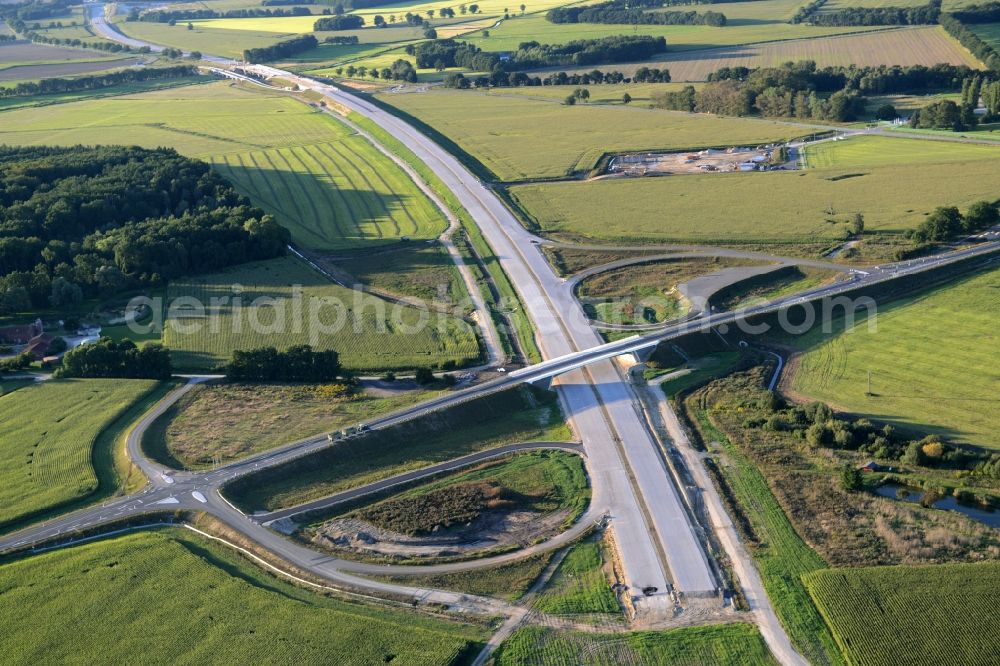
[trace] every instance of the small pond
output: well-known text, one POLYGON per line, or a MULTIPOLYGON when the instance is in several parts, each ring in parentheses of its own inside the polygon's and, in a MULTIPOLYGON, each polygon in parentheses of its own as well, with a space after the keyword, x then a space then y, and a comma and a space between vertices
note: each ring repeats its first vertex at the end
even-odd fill
MULTIPOLYGON (((961 503, 953 496, 949 495, 941 498, 932 504, 932 508, 959 512, 975 520, 1000 529, 1000 511, 983 508, 979 506, 961 503)), ((876 495, 918 504, 923 500, 924 491, 894 483, 887 483, 875 488, 876 495)))

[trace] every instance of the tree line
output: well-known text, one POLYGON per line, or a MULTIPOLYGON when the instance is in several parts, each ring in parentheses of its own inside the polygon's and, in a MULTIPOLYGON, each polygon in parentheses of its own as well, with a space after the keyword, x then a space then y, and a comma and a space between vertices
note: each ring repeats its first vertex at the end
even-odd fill
POLYGON ((308 345, 290 346, 285 352, 279 352, 274 346, 245 351, 235 350, 225 370, 227 378, 236 381, 289 381, 320 382, 336 380, 341 374, 342 370, 337 351, 315 351, 308 345))
POLYGON ((995 202, 980 201, 970 205, 964 216, 956 207, 939 207, 916 228, 907 231, 906 236, 922 245, 932 243, 946 242, 983 231, 1000 223, 1000 213, 995 202))
POLYGON ((305 34, 265 47, 246 49, 243 53, 243 59, 248 62, 255 63, 267 62, 295 56, 318 47, 319 43, 315 36, 311 34, 305 34))
POLYGON ((54 374, 58 377, 71 378, 116 378, 139 379, 168 379, 173 371, 169 351, 161 345, 154 343, 146 343, 141 349, 131 340, 114 341, 106 336, 94 343, 81 345, 63 354, 61 365, 54 374))
POLYGON ((636 36, 614 36, 597 39, 577 40, 560 45, 541 44, 536 41, 522 42, 515 53, 502 57, 495 53, 485 52, 473 45, 451 39, 435 40, 407 46, 405 52, 415 57, 418 68, 436 68, 441 70, 451 67, 461 67, 477 71, 487 71, 495 74, 542 67, 563 65, 582 66, 647 59, 666 50, 666 43, 664 37, 636 36))
POLYGON ((980 60, 991 70, 1000 72, 1000 56, 995 49, 978 35, 963 24, 954 14, 942 13, 939 22, 946 31, 980 60))
POLYGON ((641 67, 630 77, 619 71, 604 71, 596 69, 589 72, 569 74, 565 72, 552 73, 545 76, 530 76, 523 72, 498 72, 490 76, 465 77, 461 72, 448 72, 442 81, 446 87, 462 89, 491 87, 516 87, 562 85, 618 84, 631 82, 642 83, 654 83, 671 82, 669 69, 641 67))
POLYGON ((311 15, 311 9, 304 7, 293 7, 289 9, 270 9, 248 8, 219 11, 207 9, 189 10, 176 10, 154 9, 141 12, 134 6, 126 17, 126 21, 165 23, 173 24, 182 21, 228 18, 286 17, 311 15))
POLYGON ((959 66, 941 63, 929 67, 921 65, 905 66, 843 67, 838 66, 818 68, 814 61, 804 60, 775 67, 723 67, 709 74, 707 78, 709 82, 731 79, 749 82, 757 91, 770 87, 783 87, 797 89, 813 89, 819 92, 832 92, 843 89, 855 90, 863 94, 920 93, 933 90, 958 90, 967 78, 976 74, 978 70, 963 65, 959 66))
POLYGON ((197 74, 197 69, 192 65, 176 65, 167 67, 134 69, 127 69, 105 74, 83 76, 75 78, 46 78, 38 81, 20 82, 16 86, 0 88, 0 97, 26 96, 102 89, 128 83, 156 80, 188 77, 197 74))
POLYGON ((19 312, 34 308, 71 305, 88 296, 109 296, 131 287, 160 284, 167 279, 284 254, 289 237, 288 231, 258 209, 207 164, 181 156, 171 149, 148 150, 136 147, 109 146, 96 148, 0 147, 0 312, 19 312))
POLYGON ((409 61, 402 59, 398 59, 389 67, 384 67, 380 69, 374 67, 358 66, 351 65, 338 67, 334 70, 338 77, 345 73, 349 78, 370 76, 374 79, 404 81, 413 83, 417 82, 417 72, 409 61))
POLYGON ((813 2, 799 9, 790 22, 794 24, 805 23, 820 26, 876 26, 899 25, 925 25, 937 23, 941 13, 941 0, 932 0, 927 5, 911 7, 850 7, 833 11, 821 11, 827 0, 814 0, 813 2))
POLYGON ((625 0, 610 0, 596 5, 562 7, 549 10, 546 14, 546 19, 550 22, 558 24, 569 23, 669 25, 695 25, 726 26, 726 18, 724 14, 710 11, 702 13, 691 11, 648 12, 643 10, 643 6, 664 6, 660 4, 650 5, 642 3, 629 2, 625 0))
POLYGON ((261 6, 279 6, 302 5, 315 5, 317 0, 261 0, 261 6))

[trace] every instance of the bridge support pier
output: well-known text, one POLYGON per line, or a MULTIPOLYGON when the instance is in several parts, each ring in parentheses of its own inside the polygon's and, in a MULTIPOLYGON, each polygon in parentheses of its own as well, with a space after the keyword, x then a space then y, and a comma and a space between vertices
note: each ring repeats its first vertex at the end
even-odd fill
POLYGON ((535 380, 529 381, 528 383, 540 389, 545 390, 550 390, 551 388, 553 377, 549 376, 535 380))

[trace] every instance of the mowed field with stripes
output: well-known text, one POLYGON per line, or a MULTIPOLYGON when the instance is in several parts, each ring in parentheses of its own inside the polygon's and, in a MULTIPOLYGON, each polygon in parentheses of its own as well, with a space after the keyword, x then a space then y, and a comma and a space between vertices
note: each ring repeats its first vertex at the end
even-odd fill
POLYGON ((399 241, 403 235, 415 240, 434 238, 447 228, 446 220, 401 168, 348 126, 328 114, 279 93, 241 87, 224 81, 178 89, 5 112, 0 119, 0 144, 23 145, 127 144, 149 147, 168 146, 185 155, 210 161, 256 204, 273 214, 292 232, 294 242, 315 251, 353 249, 399 241))

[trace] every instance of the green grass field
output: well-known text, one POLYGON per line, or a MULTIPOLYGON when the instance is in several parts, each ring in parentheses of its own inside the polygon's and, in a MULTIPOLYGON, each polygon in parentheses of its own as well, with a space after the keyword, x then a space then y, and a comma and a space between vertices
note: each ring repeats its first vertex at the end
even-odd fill
POLYGON ((343 366, 354 370, 405 369, 438 365, 451 360, 461 366, 479 359, 479 347, 474 328, 458 318, 387 301, 336 285, 296 258, 285 258, 245 264, 216 273, 171 282, 167 290, 167 308, 176 299, 194 297, 204 308, 176 307, 166 312, 163 342, 174 351, 174 367, 191 369, 219 367, 228 361, 233 350, 273 346, 281 350, 295 344, 311 344, 317 349, 333 349, 339 352, 343 366), (230 300, 212 308, 212 298, 230 300), (296 298, 297 286, 301 286, 301 299, 296 298), (234 284, 240 299, 235 301, 234 284))
POLYGON ((175 88, 197 83, 202 83, 210 81, 208 77, 193 76, 174 79, 145 81, 109 87, 101 89, 43 95, 34 95, 26 97, 16 97, 0 98, 0 111, 8 111, 16 108, 44 106, 74 102, 92 99, 134 94, 170 88, 175 88))
POLYGON ((528 626, 517 630, 498 649, 495 657, 497 666, 526 666, 538 664, 549 666, 616 666, 622 664, 645 664, 663 666, 769 666, 777 663, 771 655, 756 628, 749 624, 725 624, 675 629, 663 632, 643 631, 620 634, 587 633, 528 626))
MULTIPOLYGON (((505 22, 501 26, 489 29, 490 37, 483 37, 480 31, 469 34, 466 40, 485 50, 516 50, 521 42, 532 41, 550 44, 560 44, 579 39, 594 39, 613 35, 630 34, 664 36, 671 51, 677 51, 792 39, 803 39, 870 30, 872 27, 821 27, 802 24, 792 25, 773 16, 766 18, 753 18, 747 15, 760 13, 761 9, 740 11, 736 6, 743 3, 727 3, 711 9, 724 13, 730 20, 725 27, 678 25, 624 25, 580 23, 555 24, 546 20, 543 13, 505 22), (740 12, 747 16, 742 19, 735 18, 740 12)), ((780 3, 754 2, 747 5, 768 5, 780 3)))
MULTIPOLYGON (((155 44, 169 46, 188 51, 199 51, 203 53, 232 58, 241 58, 245 49, 269 46, 296 36, 296 32, 285 32, 218 29, 199 21, 193 30, 187 30, 187 22, 179 22, 174 26, 164 23, 135 21, 126 23, 120 15, 114 21, 117 28, 127 36, 155 44)), ((243 21, 251 21, 255 19, 239 19, 243 21)))
POLYGON ((1000 601, 1000 562, 955 564, 914 567, 883 567, 836 569, 815 572, 805 576, 805 584, 851 663, 860 666, 887 666, 899 663, 989 665, 1000 652, 1000 637, 996 630, 996 609, 1000 601))
POLYGON ((838 274, 834 271, 810 267, 791 266, 738 283, 722 290, 713 295, 710 300, 714 306, 731 310, 743 308, 807 290, 833 281, 838 274))
POLYGON ((297 588, 258 570, 241 557, 183 529, 123 536, 13 561, 0 566, 0 584, 5 601, 0 607, 0 647, 6 664, 97 661, 102 662, 196 664, 222 660, 234 664, 283 663, 330 663, 353 664, 397 663, 438 665, 458 662, 485 637, 482 628, 381 606, 372 606, 325 597, 297 588), (55 594, 43 581, 58 581, 59 593, 55 594), (53 620, 39 623, 40 616, 53 620))
POLYGON ((805 151, 808 166, 816 169, 890 166, 897 164, 944 164, 956 162, 970 162, 976 160, 1000 160, 1000 146, 977 144, 872 136, 859 136, 840 141, 828 141, 808 146, 805 151))
POLYGON ((0 445, 0 526, 7 524, 78 501, 96 492, 99 482, 93 459, 95 443, 99 435, 134 403, 155 387, 157 382, 141 380, 57 380, 26 386, 0 398, 0 413, 4 414, 0 445))
POLYGON ((767 480, 751 460, 714 426, 709 412, 702 406, 700 392, 696 392, 685 400, 686 413, 695 420, 702 440, 718 442, 725 454, 725 462, 719 465, 728 488, 722 494, 733 499, 739 508, 739 512, 749 524, 754 536, 754 543, 748 543, 768 595, 793 644, 811 664, 842 664, 839 651, 801 580, 802 575, 828 567, 823 559, 803 541, 769 488, 767 480))
POLYGON ((398 241, 404 237, 416 240, 433 238, 445 230, 447 223, 428 198, 418 190, 409 176, 377 150, 367 139, 355 134, 347 134, 347 128, 339 125, 344 134, 338 141, 220 156, 212 160, 214 166, 230 179, 256 203, 273 214, 291 230, 297 243, 316 250, 340 249, 398 241))
POLYGON ((534 600, 532 607, 539 612, 558 615, 577 614, 616 614, 621 612, 621 608, 611 588, 604 568, 606 561, 603 542, 589 540, 573 545, 558 566, 540 596, 534 600))
POLYGON ((797 394, 832 404, 839 409, 866 415, 920 431, 935 432, 955 441, 1000 449, 1000 424, 996 388, 1000 382, 996 317, 1000 309, 1000 270, 992 269, 903 301, 881 307, 876 321, 878 330, 870 333, 863 317, 850 329, 825 337, 819 330, 790 341, 804 352, 790 386, 797 394), (867 371, 872 372, 872 396, 867 396, 867 371))
POLYGON ((0 125, 0 143, 65 145, 117 143, 172 147, 184 155, 208 160, 256 203, 275 215, 292 233, 294 241, 308 248, 323 250, 361 247, 398 241, 401 236, 425 240, 438 235, 448 226, 441 214, 396 164, 335 118, 283 95, 219 83, 5 112, 0 125))
POLYGON ((574 171, 592 169, 604 152, 652 149, 671 149, 765 143, 804 134, 803 128, 771 121, 733 118, 585 104, 568 107, 554 100, 534 99, 511 95, 502 96, 469 91, 440 90, 421 94, 380 94, 379 98, 426 123, 455 143, 504 181, 534 178, 557 178, 574 171))
POLYGON ((149 455, 172 466, 198 468, 212 464, 216 454, 222 462, 235 459, 318 434, 350 426, 379 414, 402 408, 433 396, 434 391, 420 390, 401 391, 397 394, 383 395, 363 390, 348 391, 337 385, 265 384, 221 384, 202 384, 187 394, 152 425, 145 435, 143 445, 149 455))
POLYGON ((226 488, 225 495, 249 511, 261 509, 270 510, 293 505, 477 451, 521 441, 569 441, 573 437, 563 420, 554 394, 530 389, 515 390, 460 405, 445 411, 347 441, 298 461, 243 478, 226 488))
POLYGON ((797 242, 808 243, 845 238, 846 225, 857 211, 864 215, 866 231, 898 233, 917 226, 936 207, 945 205, 966 206, 976 201, 996 199, 996 190, 980 175, 997 165, 990 159, 950 162, 939 168, 920 163, 798 171, 716 174, 536 184, 512 187, 510 192, 543 234, 559 237, 582 238, 611 242, 693 242, 708 243, 797 242))

